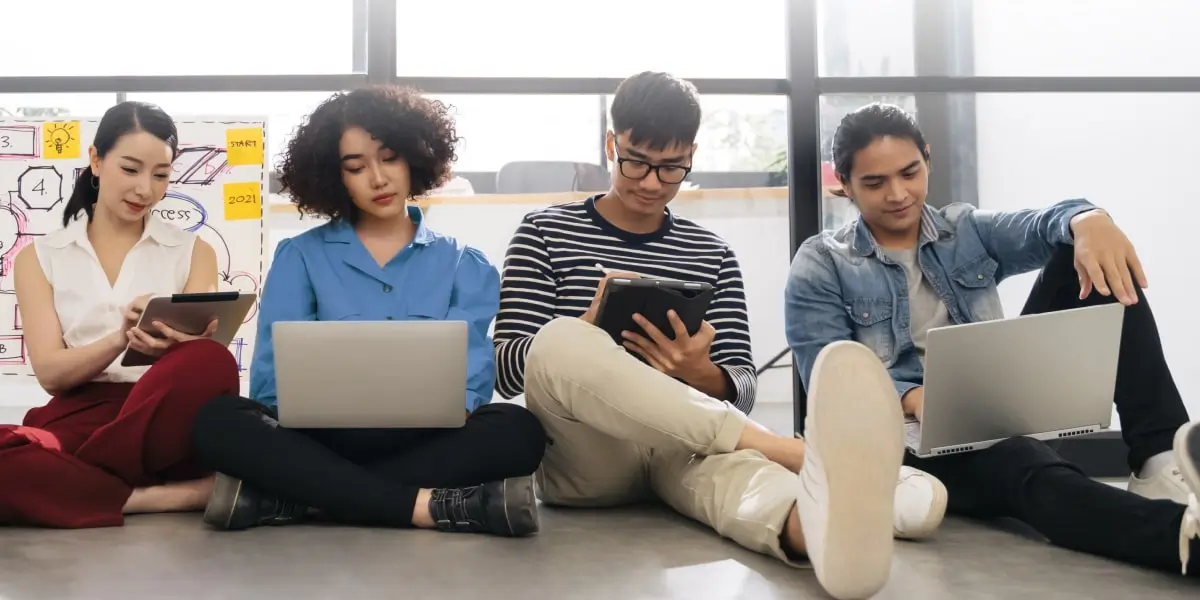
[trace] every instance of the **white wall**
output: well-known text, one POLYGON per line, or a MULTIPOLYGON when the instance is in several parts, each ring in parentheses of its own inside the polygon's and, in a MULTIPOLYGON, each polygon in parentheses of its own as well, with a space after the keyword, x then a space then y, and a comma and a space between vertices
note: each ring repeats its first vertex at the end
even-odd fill
MULTIPOLYGON (((1196 285, 1190 274, 1197 270, 1188 250, 1200 212, 1200 195, 1191 177, 1200 153, 1195 141, 1200 138, 1200 94, 979 94, 976 99, 980 204, 987 209, 1009 209, 1044 206, 1065 198, 1084 197, 1109 210, 1137 248, 1151 283, 1146 293, 1154 310, 1169 364, 1192 417, 1200 419, 1200 373, 1194 367, 1193 341, 1200 336, 1200 323, 1193 319, 1196 285)), ((975 3, 977 75, 1199 75, 1200 38, 1193 29, 1200 20, 1200 3, 1193 0, 1090 1, 1086 10, 1078 2, 1059 0, 986 0, 975 3)), ((1002 284, 1001 291, 1008 315, 1018 314, 1034 278, 1033 274, 1002 284)))

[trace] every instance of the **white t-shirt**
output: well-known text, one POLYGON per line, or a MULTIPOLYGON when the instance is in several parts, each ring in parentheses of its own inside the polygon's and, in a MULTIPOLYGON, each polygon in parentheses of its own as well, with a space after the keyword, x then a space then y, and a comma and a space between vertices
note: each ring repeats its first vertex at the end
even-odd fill
MULTIPOLYGON (((82 214, 66 227, 35 239, 34 244, 41 267, 53 290, 54 304, 67 348, 80 347, 97 341, 122 326, 124 309, 132 299, 145 294, 166 295, 183 292, 188 279, 196 236, 153 217, 149 217, 142 237, 127 254, 115 285, 110 285, 87 235, 87 217, 82 214)), ((150 367, 122 367, 123 353, 93 380, 107 382, 136 382, 150 367)))
POLYGON ((917 248, 903 250, 884 250, 885 254, 904 268, 907 278, 909 296, 910 332, 920 360, 924 364, 928 331, 933 328, 951 325, 952 323, 945 305, 932 286, 924 277, 919 265, 917 248))

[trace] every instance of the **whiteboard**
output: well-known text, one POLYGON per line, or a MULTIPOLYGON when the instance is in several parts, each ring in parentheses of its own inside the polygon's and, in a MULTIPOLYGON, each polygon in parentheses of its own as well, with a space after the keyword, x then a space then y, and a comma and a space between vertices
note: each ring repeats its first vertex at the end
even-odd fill
MULTIPOLYGON (((180 149, 166 196, 153 210, 151 216, 196 234, 215 248, 217 256, 220 289, 258 293, 264 270, 265 212, 268 183, 265 118, 215 117, 175 120, 179 131, 180 149)), ((88 166, 88 151, 100 119, 74 119, 69 121, 0 119, 0 375, 33 375, 26 356, 12 278, 13 263, 18 252, 36 238, 61 228, 62 212, 79 172, 88 166)), ((249 312, 230 348, 244 377, 253 351, 258 305, 249 312)))

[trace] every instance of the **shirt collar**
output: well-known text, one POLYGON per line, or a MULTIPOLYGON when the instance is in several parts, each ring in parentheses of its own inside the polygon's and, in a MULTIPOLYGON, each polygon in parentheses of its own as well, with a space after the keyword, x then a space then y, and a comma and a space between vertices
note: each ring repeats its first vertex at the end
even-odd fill
MULTIPOLYGON (((420 206, 411 205, 407 207, 408 217, 417 225, 412 244, 422 246, 428 245, 435 241, 435 234, 426 226, 420 206)), ((353 226, 347 220, 339 220, 326 229, 325 238, 326 242, 341 243, 351 243, 356 238, 353 226)))
MULTIPOLYGON (((918 246, 950 236, 953 232, 952 225, 937 211, 927 204, 923 206, 918 246)), ((876 241, 861 216, 856 219, 854 240, 852 250, 860 256, 869 256, 875 254, 878 249, 876 241)))
MULTIPOLYGON (((191 238, 191 234, 165 222, 151 215, 146 217, 144 229, 138 243, 148 238, 162 246, 179 246, 191 238)), ((85 247, 91 246, 87 236, 87 227, 90 221, 85 213, 81 212, 64 227, 51 235, 47 236, 46 243, 55 248, 63 248, 73 243, 85 247)))

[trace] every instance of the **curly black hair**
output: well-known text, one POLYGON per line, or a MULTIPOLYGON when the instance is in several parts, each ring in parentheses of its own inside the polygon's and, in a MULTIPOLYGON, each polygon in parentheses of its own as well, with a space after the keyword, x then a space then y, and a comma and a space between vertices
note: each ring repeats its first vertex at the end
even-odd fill
POLYGON ((339 146, 342 135, 347 128, 357 126, 363 128, 407 163, 410 171, 410 196, 417 197, 434 190, 448 179, 453 162, 457 159, 456 146, 459 141, 450 107, 411 88, 381 85, 336 93, 316 108, 297 129, 288 144, 278 166, 281 186, 303 213, 325 216, 331 219, 357 220, 358 211, 342 181, 339 146))

